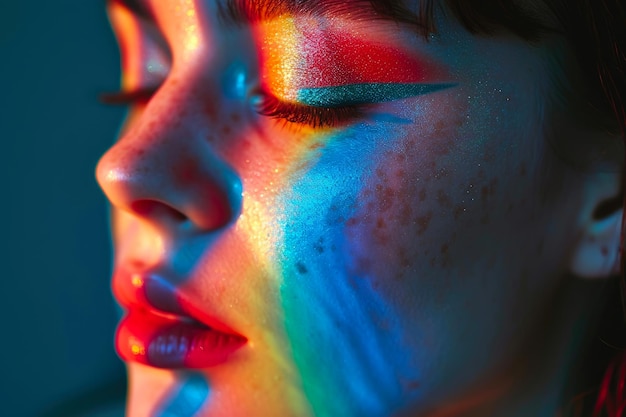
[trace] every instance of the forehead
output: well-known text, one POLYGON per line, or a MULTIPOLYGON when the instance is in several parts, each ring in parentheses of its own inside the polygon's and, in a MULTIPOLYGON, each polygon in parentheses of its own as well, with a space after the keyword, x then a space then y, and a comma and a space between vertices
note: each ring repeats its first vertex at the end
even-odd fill
POLYGON ((340 11, 344 10, 352 12, 365 9, 384 10, 390 10, 400 5, 400 0, 309 0, 305 1, 299 0, 213 0, 221 7, 239 8, 268 14, 287 13, 322 13, 330 11, 340 11))
MULTIPOLYGON (((172 14, 173 10, 186 9, 190 13, 196 13, 190 9, 202 8, 216 19, 235 25, 267 20, 280 16, 321 17, 336 17, 357 22, 366 22, 365 32, 371 32, 366 27, 377 28, 376 21, 385 21, 402 26, 406 33, 418 34, 422 37, 428 37, 434 33, 447 32, 447 23, 454 21, 471 34, 492 37, 508 33, 534 44, 562 33, 562 27, 545 0, 482 0, 479 7, 477 2, 467 2, 467 0, 106 0, 107 4, 118 4, 131 11, 137 16, 156 21, 156 13, 169 16, 168 21, 179 26, 184 23, 172 14)), ((175 12, 185 21, 190 20, 175 12)), ((198 15, 196 19, 204 19, 198 15)))
MULTIPOLYGON (((363 17, 373 17, 386 18, 401 21, 415 21, 414 7, 405 5, 403 0, 272 0, 175 0, 174 3, 178 2, 187 7, 192 6, 197 3, 213 3, 217 10, 226 15, 237 18, 237 20, 248 20, 252 21, 271 18, 286 14, 297 15, 319 15, 338 14, 356 19, 363 17)), ((163 6, 171 2, 163 1, 153 2, 149 0, 106 0, 108 5, 115 4, 121 5, 140 16, 149 16, 151 8, 163 6)), ((434 0, 424 0, 429 3, 434 0)), ((416 0, 410 3, 417 3, 416 0)))

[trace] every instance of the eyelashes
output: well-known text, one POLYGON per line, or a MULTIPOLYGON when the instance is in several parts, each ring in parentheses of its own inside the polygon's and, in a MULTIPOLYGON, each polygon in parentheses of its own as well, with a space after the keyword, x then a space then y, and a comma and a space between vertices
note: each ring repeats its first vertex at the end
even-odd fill
POLYGON ((410 83, 362 83, 330 87, 301 89, 298 93, 298 102, 285 102, 268 93, 263 94, 263 99, 258 109, 259 113, 266 116, 316 128, 337 127, 364 117, 367 109, 377 104, 387 102, 414 97, 453 87, 455 84, 446 83, 434 84, 410 83))
POLYGON ((335 127, 355 120, 363 116, 366 109, 364 104, 337 104, 333 106, 328 106, 320 105, 314 106, 291 102, 281 101, 273 95, 268 93, 263 93, 260 102, 257 106, 257 112, 261 115, 295 124, 306 125, 315 128, 326 128, 335 127))
POLYGON ((99 95, 99 101, 104 104, 113 105, 147 104, 158 89, 158 87, 141 87, 136 89, 127 91, 106 92, 99 95))

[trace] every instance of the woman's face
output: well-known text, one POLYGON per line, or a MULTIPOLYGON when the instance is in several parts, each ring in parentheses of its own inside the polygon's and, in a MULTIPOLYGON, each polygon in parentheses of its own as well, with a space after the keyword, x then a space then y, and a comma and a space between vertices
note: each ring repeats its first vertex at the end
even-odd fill
POLYGON ((412 26, 373 14, 366 2, 315 1, 313 12, 288 10, 286 2, 266 0, 265 15, 219 13, 216 0, 136 0, 130 8, 115 0, 108 9, 122 50, 124 98, 134 101, 118 142, 102 157, 97 170, 98 180, 113 205, 113 230, 116 252, 113 286, 116 297, 128 313, 117 333, 117 349, 130 366, 129 416, 173 415, 266 416, 380 416, 410 405, 418 412, 459 408, 487 400, 533 365, 542 348, 540 330, 562 288, 567 263, 581 199, 577 178, 553 155, 546 132, 552 123, 547 110, 550 81, 541 46, 534 47, 512 36, 476 37, 449 18, 437 15, 438 34, 426 40, 412 26))

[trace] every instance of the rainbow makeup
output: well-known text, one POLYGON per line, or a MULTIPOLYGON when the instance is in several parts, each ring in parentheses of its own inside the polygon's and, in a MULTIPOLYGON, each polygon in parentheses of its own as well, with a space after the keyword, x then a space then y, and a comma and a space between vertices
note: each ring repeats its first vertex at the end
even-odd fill
POLYGON ((432 80, 446 78, 446 70, 438 64, 414 51, 408 51, 390 41, 386 43, 380 40, 364 38, 363 34, 354 34, 341 27, 339 19, 322 22, 300 17, 284 17, 261 24, 259 39, 264 40, 260 46, 262 66, 264 70, 262 78, 264 89, 281 101, 298 103, 307 106, 328 108, 385 102, 417 96, 441 90, 455 85, 451 83, 432 83, 432 80))

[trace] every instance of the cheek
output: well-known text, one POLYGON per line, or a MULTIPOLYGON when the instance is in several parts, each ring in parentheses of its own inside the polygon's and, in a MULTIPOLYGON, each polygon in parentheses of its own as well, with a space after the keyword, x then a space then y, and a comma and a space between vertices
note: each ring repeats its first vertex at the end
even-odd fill
POLYGON ((408 289, 440 299, 449 292, 451 283, 446 277, 455 275, 460 268, 473 269, 473 264, 480 264, 484 275, 500 267, 496 251, 485 251, 481 243, 482 235, 494 246, 495 241, 505 241, 510 228, 517 221, 527 224, 534 209, 526 199, 531 190, 527 171, 532 162, 522 148, 513 153, 511 143, 515 140, 484 105, 477 109, 469 102, 440 101, 429 103, 428 110, 413 125, 398 132, 393 143, 385 143, 376 152, 380 156, 364 176, 350 214, 344 224, 345 243, 343 253, 350 275, 369 280, 371 287, 394 297, 408 289))
MULTIPOLYGON (((350 268, 353 275, 372 278, 372 286, 376 288, 387 283, 399 283, 407 276, 412 276, 426 259, 431 267, 447 268, 448 264, 448 249, 453 239, 455 226, 442 227, 441 213, 460 210, 457 192, 459 179, 454 174, 459 168, 457 129, 464 122, 458 117, 439 118, 423 116, 424 122, 415 124, 398 132, 395 143, 378 150, 380 156, 360 188, 352 216, 345 221, 346 247, 346 258, 351 259, 350 268)), ((474 155, 465 155, 465 164, 474 155)), ((441 112, 430 112, 430 114, 456 114, 441 112)))

